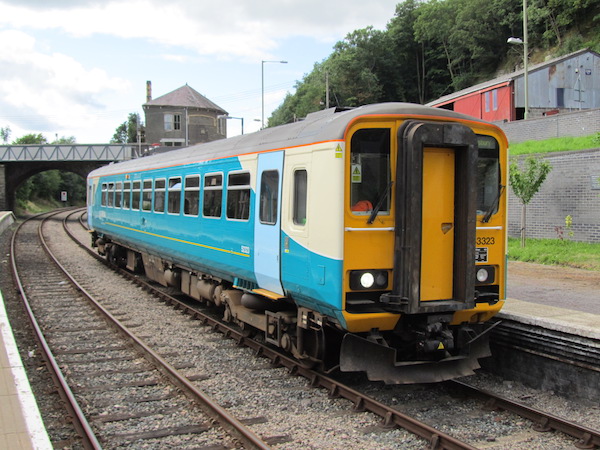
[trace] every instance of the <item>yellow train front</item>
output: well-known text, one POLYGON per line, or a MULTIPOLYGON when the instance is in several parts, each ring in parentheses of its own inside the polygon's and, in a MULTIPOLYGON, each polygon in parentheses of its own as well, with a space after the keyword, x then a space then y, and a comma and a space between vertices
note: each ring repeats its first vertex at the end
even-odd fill
POLYGON ((346 134, 346 164, 344 228, 344 317, 349 333, 343 339, 340 356, 340 368, 344 371, 365 371, 371 380, 381 380, 388 383, 435 382, 470 374, 479 367, 477 359, 489 355, 487 321, 501 309, 505 295, 506 263, 506 210, 507 142, 502 132, 495 127, 463 118, 421 116, 417 113, 404 116, 373 117, 353 124, 346 134))
POLYGON ((479 358, 489 355, 487 322, 504 304, 506 270, 506 227, 507 141, 499 127, 449 111, 402 103, 386 103, 345 110, 331 109, 311 114, 303 121, 233 138, 103 167, 91 173, 88 179, 89 222, 95 245, 113 261, 141 271, 162 284, 174 286, 194 298, 208 300, 225 309, 224 319, 263 333, 265 340, 324 370, 365 371, 370 379, 393 383, 435 382, 473 373, 479 358))

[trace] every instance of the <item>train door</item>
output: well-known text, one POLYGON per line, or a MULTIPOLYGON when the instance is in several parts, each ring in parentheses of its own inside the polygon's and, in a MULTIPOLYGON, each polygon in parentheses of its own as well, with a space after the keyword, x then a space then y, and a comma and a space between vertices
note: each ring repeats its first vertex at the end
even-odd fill
POLYGON ((255 212, 254 247, 254 271, 259 287, 283 296, 283 291, 281 283, 281 263, 280 259, 281 245, 281 194, 284 151, 258 154, 258 162, 257 195, 255 212))
POLYGON ((413 314, 425 313, 438 310, 442 306, 448 310, 468 309, 474 307, 475 248, 477 139, 472 130, 463 124, 407 121, 398 129, 397 197, 396 252, 394 266, 394 285, 392 294, 386 294, 389 302, 394 303, 398 311, 413 314))

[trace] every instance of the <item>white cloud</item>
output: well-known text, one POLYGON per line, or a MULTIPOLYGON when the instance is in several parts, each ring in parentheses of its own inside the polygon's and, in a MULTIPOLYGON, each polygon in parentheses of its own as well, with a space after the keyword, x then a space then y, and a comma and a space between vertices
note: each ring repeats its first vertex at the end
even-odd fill
POLYGON ((0 65, 4 68, 0 81, 0 110, 3 114, 0 120, 8 122, 13 130, 33 128, 42 131, 74 130, 72 134, 78 129, 91 127, 87 117, 91 111, 101 111, 105 109, 98 95, 126 90, 130 85, 128 81, 117 77, 111 77, 103 70, 96 68, 87 69, 71 57, 58 53, 43 53, 36 48, 36 42, 34 38, 20 31, 10 30, 0 30, 0 42, 4 43, 0 48, 0 65))
MULTIPOLYGON (((130 0, 91 3, 64 7, 64 3, 48 2, 43 14, 39 14, 25 1, 13 6, 4 6, 4 13, 0 21, 15 27, 29 27, 37 29, 59 29, 75 37, 82 37, 100 34, 149 40, 161 45, 191 49, 201 55, 213 55, 225 58, 267 59, 278 47, 278 40, 300 36, 333 43, 342 38, 350 31, 371 25, 382 29, 393 15, 396 2, 391 0, 370 1, 358 0, 330 0, 325 8, 321 0, 262 0, 258 1, 232 0, 221 2, 174 0, 167 2, 156 0, 130 0)), ((35 3, 35 8, 39 9, 40 5, 35 3)))

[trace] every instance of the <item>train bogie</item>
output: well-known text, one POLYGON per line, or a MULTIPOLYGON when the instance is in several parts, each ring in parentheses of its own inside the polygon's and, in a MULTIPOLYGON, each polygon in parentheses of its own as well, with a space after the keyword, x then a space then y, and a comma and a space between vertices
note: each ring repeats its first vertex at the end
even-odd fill
POLYGON ((88 180, 89 220, 98 248, 114 262, 134 270, 143 269, 149 277, 162 284, 177 287, 195 299, 205 299, 223 308, 224 319, 264 334, 267 341, 325 369, 364 370, 373 379, 394 383, 437 381, 473 372, 478 358, 487 355, 486 322, 502 307, 505 287, 506 223, 506 139, 497 127, 446 111, 405 104, 380 104, 344 111, 329 110, 309 116, 305 121, 234 138, 113 165, 93 171, 88 180))

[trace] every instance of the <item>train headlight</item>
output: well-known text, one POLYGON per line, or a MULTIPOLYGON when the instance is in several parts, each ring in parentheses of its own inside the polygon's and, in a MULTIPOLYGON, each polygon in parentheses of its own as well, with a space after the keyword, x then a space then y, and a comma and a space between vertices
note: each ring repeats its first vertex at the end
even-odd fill
POLYGON ((362 274, 360 278, 360 282, 361 286, 365 289, 369 289, 373 286, 375 282, 375 278, 373 274, 370 272, 366 272, 362 274))
POLYGON ((493 266, 477 266, 476 271, 476 276, 477 284, 489 284, 494 282, 495 276, 495 270, 493 266))
POLYGON ((387 289, 388 283, 388 271, 384 270, 362 270, 358 271, 350 271, 350 289, 355 290, 361 290, 378 289, 380 290, 387 289))

